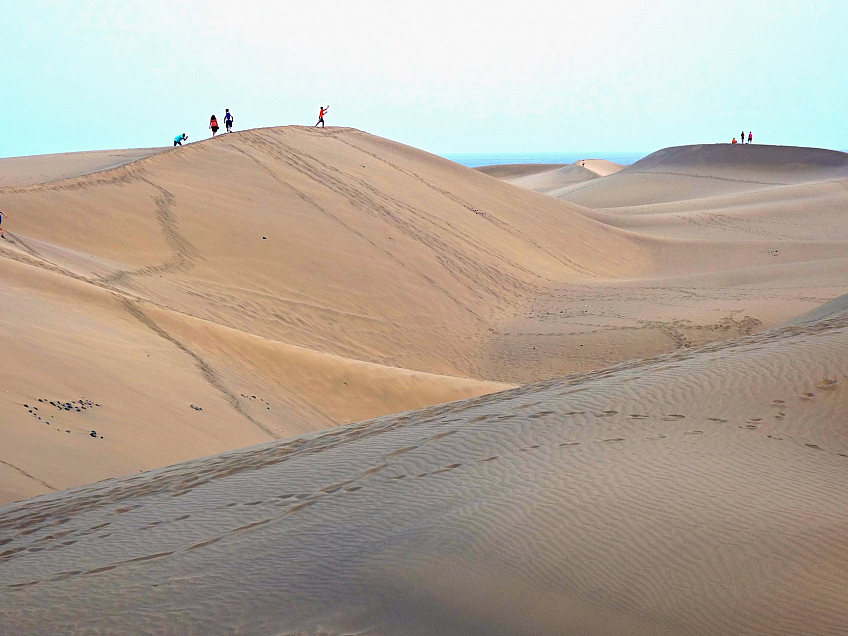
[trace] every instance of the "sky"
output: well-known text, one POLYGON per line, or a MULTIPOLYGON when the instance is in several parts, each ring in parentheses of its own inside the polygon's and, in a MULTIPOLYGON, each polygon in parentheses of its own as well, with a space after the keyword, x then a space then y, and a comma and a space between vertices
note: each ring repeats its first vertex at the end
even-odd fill
POLYGON ((182 131, 193 141, 207 138, 210 114, 222 121, 225 107, 235 115, 235 129, 315 123, 319 106, 329 104, 328 126, 350 126, 439 154, 496 153, 647 152, 678 144, 728 142, 742 130, 753 130, 755 142, 848 150, 848 37, 848 0, 602 0, 514 2, 298 1, 84 0, 66 1, 0 0, 4 127, 0 141, 0 156, 167 145, 182 131))

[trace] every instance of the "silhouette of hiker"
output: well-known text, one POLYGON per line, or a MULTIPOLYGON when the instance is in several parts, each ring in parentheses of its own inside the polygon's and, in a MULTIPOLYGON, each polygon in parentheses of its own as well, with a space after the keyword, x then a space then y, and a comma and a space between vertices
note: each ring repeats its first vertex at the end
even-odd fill
POLYGON ((187 135, 184 133, 174 138, 174 146, 181 146, 183 141, 187 140, 187 135))
POLYGON ((2 218, 7 217, 6 213, 1 210, 0 211, 0 238, 1 238, 5 239, 5 235, 4 231, 2 227, 2 218))
POLYGON ((745 142, 745 135, 744 130, 743 130, 740 136, 740 141, 743 145, 745 142))
POLYGON ((225 116, 225 125, 227 133, 231 132, 232 127, 233 123, 233 117, 229 110, 230 109, 226 109, 225 116))
POLYGON ((751 144, 752 142, 752 136, 753 134, 751 130, 748 135, 748 142, 746 143, 751 144))
POLYGON ((210 119, 210 123, 209 127, 212 131, 212 136, 215 137, 215 135, 219 129, 218 123, 215 115, 212 115, 210 119))
POLYGON ((319 116, 318 121, 314 127, 316 127, 320 124, 322 128, 325 126, 324 121, 324 116, 328 110, 329 109, 329 105, 325 106, 327 107, 321 107, 319 111, 319 116))

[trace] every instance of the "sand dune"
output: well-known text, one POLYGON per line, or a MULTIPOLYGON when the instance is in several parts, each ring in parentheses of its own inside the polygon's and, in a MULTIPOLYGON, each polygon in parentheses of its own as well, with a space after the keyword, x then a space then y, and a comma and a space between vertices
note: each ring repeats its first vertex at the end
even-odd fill
POLYGON ((829 150, 773 146, 716 144, 675 147, 658 151, 605 179, 563 189, 556 194, 559 198, 593 209, 643 205, 702 198, 720 195, 767 190, 773 187, 846 178, 848 174, 848 154, 829 150))
POLYGON ((848 618, 848 372, 848 316, 844 298, 819 319, 599 371, 237 451, 0 508, 1 545, 0 614, 9 633, 264 634, 662 634, 699 635, 844 634, 848 618))
POLYGON ((0 183, 28 183, 1 188, 8 238, 0 247, 3 282, 0 352, 4 392, 0 405, 0 502, 342 423, 486 393, 528 378, 520 361, 493 362, 488 351, 494 329, 554 282, 617 275, 646 269, 651 256, 626 233, 585 218, 559 202, 527 193, 428 154, 352 130, 289 128, 240 132, 177 149, 95 153, 3 161, 0 183), (102 405, 93 409, 57 408, 83 398, 102 405), (616 257, 600 257, 606 248, 614 247, 616 257))
POLYGON ((240 132, 176 149, 90 153, 0 162, 0 184, 4 208, 11 214, 0 253, 4 294, 0 295, 0 379, 0 503, 274 439, 606 366, 765 330, 843 294, 848 278, 848 239, 842 213, 848 201, 843 154, 805 149, 712 146, 669 149, 613 174, 616 165, 590 160, 583 166, 523 169, 524 189, 414 149, 353 130, 291 127, 240 132), (584 195, 630 202, 621 208, 591 209, 525 189, 530 179, 558 188, 575 172, 586 177, 584 195), (674 181, 683 199, 662 185, 674 181), (79 399, 101 405, 82 408, 79 399))
POLYGON ((557 197, 563 192, 570 191, 570 186, 613 174, 625 167, 606 160, 594 159, 576 161, 572 164, 524 164, 487 166, 476 168, 480 172, 526 189, 557 197))
POLYGON ((43 155, 9 158, 0 158, 0 187, 32 185, 53 182, 103 171, 118 167, 138 160, 165 152, 166 148, 135 149, 81 152, 52 155, 43 155))

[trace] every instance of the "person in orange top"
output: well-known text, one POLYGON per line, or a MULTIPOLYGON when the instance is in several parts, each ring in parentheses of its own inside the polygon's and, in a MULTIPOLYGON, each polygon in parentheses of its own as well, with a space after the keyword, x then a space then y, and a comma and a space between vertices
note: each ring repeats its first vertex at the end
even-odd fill
POLYGON ((210 123, 209 127, 212 131, 212 136, 214 137, 219 128, 216 117, 215 115, 212 115, 210 119, 210 123))
POLYGON ((735 137, 734 137, 731 143, 733 144, 737 144, 737 141, 735 137))
POLYGON ((319 116, 318 121, 315 126, 316 127, 320 124, 323 129, 324 125, 324 116, 328 110, 329 109, 329 105, 325 106, 327 107, 321 107, 319 111, 319 116))

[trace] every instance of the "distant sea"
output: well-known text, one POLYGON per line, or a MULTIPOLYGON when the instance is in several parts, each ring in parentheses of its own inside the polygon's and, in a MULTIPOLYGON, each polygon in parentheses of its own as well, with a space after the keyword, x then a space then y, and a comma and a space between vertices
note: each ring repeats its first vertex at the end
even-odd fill
POLYGON ((536 163, 549 164, 569 164, 584 159, 603 159, 628 166, 649 153, 620 153, 586 152, 584 153, 566 153, 560 154, 552 153, 512 154, 444 154, 443 157, 470 168, 491 165, 518 164, 532 164, 536 163))

